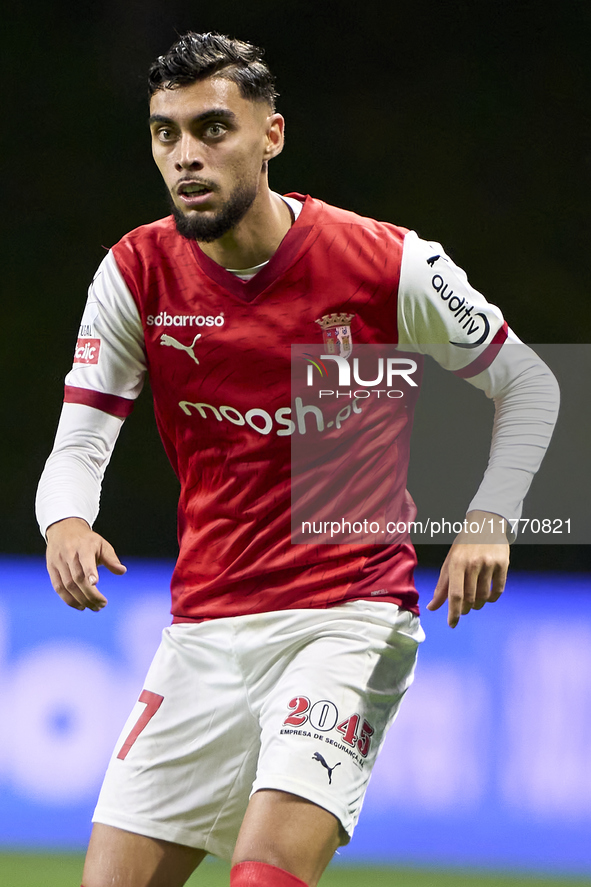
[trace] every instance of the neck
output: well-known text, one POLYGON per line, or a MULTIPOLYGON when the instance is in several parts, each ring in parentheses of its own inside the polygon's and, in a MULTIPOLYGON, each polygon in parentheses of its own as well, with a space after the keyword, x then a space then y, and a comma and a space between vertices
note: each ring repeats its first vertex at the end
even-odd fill
POLYGON ((291 210, 280 197, 265 186, 259 192, 252 205, 238 225, 222 237, 210 243, 198 243, 203 253, 224 268, 240 269, 252 267, 270 259, 279 246, 292 224, 291 210))

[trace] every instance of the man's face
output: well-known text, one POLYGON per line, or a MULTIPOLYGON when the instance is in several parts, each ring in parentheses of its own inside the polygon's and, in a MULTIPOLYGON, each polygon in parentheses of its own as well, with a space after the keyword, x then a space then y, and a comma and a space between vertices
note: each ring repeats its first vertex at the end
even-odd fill
POLYGON ((212 77, 183 87, 159 90, 152 96, 150 104, 150 124, 153 156, 169 190, 178 230, 183 236, 206 242, 216 240, 236 226, 254 202, 264 179, 263 164, 281 151, 283 140, 283 120, 264 102, 254 102, 243 98, 237 85, 220 77, 212 77))

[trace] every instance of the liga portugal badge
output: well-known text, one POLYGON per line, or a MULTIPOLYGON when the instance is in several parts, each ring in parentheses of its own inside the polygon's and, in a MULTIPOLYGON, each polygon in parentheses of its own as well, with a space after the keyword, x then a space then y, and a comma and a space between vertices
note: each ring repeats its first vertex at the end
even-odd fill
POLYGON ((348 359, 352 351, 351 321, 355 315, 343 313, 331 313, 323 316, 315 321, 321 326, 323 333, 323 339, 327 354, 341 356, 348 359))

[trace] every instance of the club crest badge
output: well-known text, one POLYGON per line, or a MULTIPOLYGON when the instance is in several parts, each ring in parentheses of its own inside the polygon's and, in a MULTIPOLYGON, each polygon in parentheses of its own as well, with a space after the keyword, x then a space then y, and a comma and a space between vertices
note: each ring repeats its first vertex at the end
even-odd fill
POLYGON ((322 328, 324 345, 325 345, 327 354, 341 356, 348 359, 352 351, 351 321, 355 315, 343 313, 331 313, 323 316, 315 321, 322 328))

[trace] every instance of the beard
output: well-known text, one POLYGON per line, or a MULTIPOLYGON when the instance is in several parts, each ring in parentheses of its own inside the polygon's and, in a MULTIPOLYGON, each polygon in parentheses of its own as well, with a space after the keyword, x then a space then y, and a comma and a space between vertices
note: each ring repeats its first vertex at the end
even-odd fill
POLYGON ((253 203, 257 195, 258 188, 254 184, 250 189, 243 185, 236 189, 222 206, 218 213, 213 216, 206 217, 195 211, 186 214, 175 205, 170 194, 168 194, 169 202, 178 233, 187 239, 207 243, 212 242, 219 239, 239 223, 253 203))

